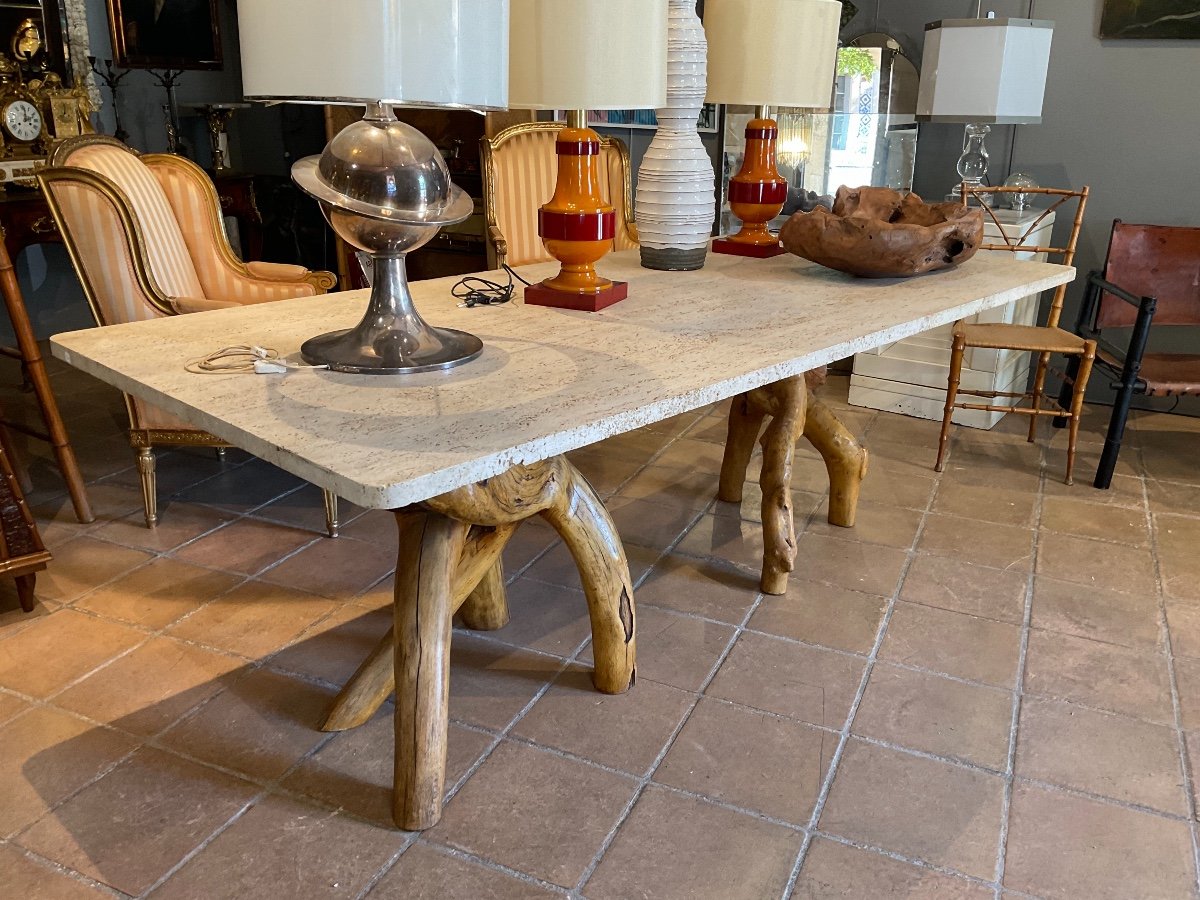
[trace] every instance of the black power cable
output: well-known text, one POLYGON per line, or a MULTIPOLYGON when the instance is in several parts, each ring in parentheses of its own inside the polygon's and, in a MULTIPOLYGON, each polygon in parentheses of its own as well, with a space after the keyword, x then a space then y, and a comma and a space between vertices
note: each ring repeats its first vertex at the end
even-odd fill
POLYGON ((509 302, 512 298, 516 288, 514 279, 527 286, 531 284, 505 263, 502 268, 508 275, 507 284, 502 284, 477 276, 467 276, 453 286, 452 295, 460 301, 459 306, 469 308, 482 305, 497 305, 509 302))

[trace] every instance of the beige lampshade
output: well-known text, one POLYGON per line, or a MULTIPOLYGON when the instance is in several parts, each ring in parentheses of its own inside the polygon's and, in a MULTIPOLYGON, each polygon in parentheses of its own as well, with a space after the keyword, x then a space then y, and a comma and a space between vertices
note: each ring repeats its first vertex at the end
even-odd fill
POLYGON ((704 24, 708 45, 708 81, 707 98, 709 102, 758 106, 763 105, 828 109, 833 88, 841 8, 840 0, 705 0, 704 24))
POLYGON ((520 109, 638 109, 664 106, 666 101, 668 0, 511 0, 509 56, 509 107, 520 109))

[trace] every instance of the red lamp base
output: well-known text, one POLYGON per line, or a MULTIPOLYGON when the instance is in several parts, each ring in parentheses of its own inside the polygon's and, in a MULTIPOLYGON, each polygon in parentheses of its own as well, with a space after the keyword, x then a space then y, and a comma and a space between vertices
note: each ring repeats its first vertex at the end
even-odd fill
POLYGON ((789 252, 779 243, 766 245, 760 244, 752 244, 724 239, 715 239, 712 243, 712 252, 733 255, 764 259, 773 257, 789 252))
POLYGON ((524 304, 595 312, 599 311, 628 297, 628 283, 614 280, 611 286, 597 293, 576 293, 548 288, 539 283, 527 286, 524 290, 524 304))

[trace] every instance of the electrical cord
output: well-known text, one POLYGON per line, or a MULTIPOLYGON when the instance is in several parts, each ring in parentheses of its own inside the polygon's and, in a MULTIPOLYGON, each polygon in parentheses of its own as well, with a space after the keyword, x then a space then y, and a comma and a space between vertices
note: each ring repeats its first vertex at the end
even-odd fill
POLYGON ((327 365, 304 365, 291 363, 281 358, 277 350, 254 345, 236 345, 222 348, 205 356, 188 362, 185 366, 185 370, 194 374, 283 374, 290 370, 311 370, 328 369, 327 365))
POLYGON ((509 302, 512 298, 515 291, 514 279, 527 286, 531 284, 505 263, 502 267, 508 275, 507 284, 502 284, 476 276, 467 276, 454 285, 451 292, 454 297, 461 301, 458 306, 464 308, 471 308, 482 305, 497 305, 509 302))

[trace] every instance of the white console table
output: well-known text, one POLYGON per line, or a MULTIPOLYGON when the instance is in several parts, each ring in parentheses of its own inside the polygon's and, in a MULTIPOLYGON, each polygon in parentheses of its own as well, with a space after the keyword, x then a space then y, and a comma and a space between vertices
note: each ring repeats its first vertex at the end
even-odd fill
MULTIPOLYGON (((848 401, 853 405, 940 421, 943 416, 952 340, 952 325, 946 325, 854 356, 848 401)), ((965 354, 961 388, 985 391, 1023 391, 1030 375, 1030 353, 969 347, 965 354)), ((968 318, 967 322, 1036 324, 1041 298, 1040 292, 968 318)), ((1031 208, 1021 213, 999 209, 994 211, 1009 239, 1018 240, 1042 212, 1031 208)), ((998 423, 1006 413, 955 409, 953 423, 987 429, 998 423)), ((1023 242, 1032 246, 1049 246, 1054 217, 1051 212, 1023 242)), ((985 243, 1002 243, 1004 238, 996 224, 985 218, 985 243)), ((989 251, 1021 259, 1045 259, 1044 254, 1003 251, 989 251)), ((1012 406, 1018 398, 1000 398, 995 402, 1012 406)))

